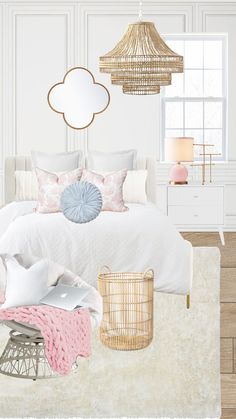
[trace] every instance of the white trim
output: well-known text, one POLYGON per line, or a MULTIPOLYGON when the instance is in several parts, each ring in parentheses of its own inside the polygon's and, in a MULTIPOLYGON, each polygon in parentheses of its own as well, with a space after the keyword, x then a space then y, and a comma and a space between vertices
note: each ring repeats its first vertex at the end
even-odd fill
MULTIPOLYGON (((224 33, 220 34, 190 33, 192 34, 173 34, 165 35, 165 40, 179 40, 184 41, 198 38, 203 41, 213 39, 222 41, 222 67, 209 70, 222 70, 222 97, 210 97, 198 96, 200 97, 179 96, 173 97, 165 96, 165 92, 168 87, 164 88, 161 97, 161 113, 160 136, 160 159, 164 161, 164 152, 165 148, 164 143, 165 134, 166 130, 183 130, 183 135, 185 135, 185 102, 203 102, 203 123, 202 128, 190 128, 193 129, 198 129, 203 131, 203 143, 204 141, 204 136, 206 128, 204 126, 204 108, 206 102, 222 102, 222 127, 218 128, 211 128, 214 129, 222 130, 222 157, 216 157, 212 159, 215 161, 226 161, 228 157, 228 123, 227 125, 228 115, 227 111, 228 107, 228 58, 226 60, 228 48, 228 35, 224 33), (183 128, 166 128, 165 123, 165 108, 168 102, 183 102, 183 128)), ((204 60, 202 70, 207 70, 209 69, 204 67, 204 60)), ((192 67, 190 70, 195 70, 192 67)), ((185 70, 188 70, 186 66, 185 70)), ((204 82, 204 76, 203 78, 203 84, 204 82)), ((202 69, 195 69, 200 70, 202 69)))

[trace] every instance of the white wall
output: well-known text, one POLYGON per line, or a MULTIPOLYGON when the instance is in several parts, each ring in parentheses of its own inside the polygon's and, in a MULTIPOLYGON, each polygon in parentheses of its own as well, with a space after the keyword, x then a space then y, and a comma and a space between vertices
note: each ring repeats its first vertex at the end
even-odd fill
MULTIPOLYGON (((100 74, 98 68, 98 57, 112 48, 121 37, 128 23, 136 20, 138 4, 138 0, 70 1, 65 0, 45 2, 30 0, 0 1, 0 24, 3 36, 0 37, 0 77, 1 81, 0 108, 1 151, 0 168, 0 180, 2 180, 4 159, 9 155, 29 154, 31 149, 54 151, 81 149, 115 150, 136 147, 141 154, 152 155, 159 159, 159 113, 159 96, 142 97, 123 95, 120 88, 111 86, 109 75, 100 74), (85 131, 76 131, 66 127, 61 117, 50 109, 47 103, 47 92, 54 83, 61 80, 66 70, 76 65, 84 65, 94 72, 96 78, 109 88, 111 95, 111 103, 107 111, 95 118, 95 122, 85 131)), ((220 164, 214 169, 215 179, 229 183, 236 182, 236 126, 235 122, 236 100, 236 65, 235 50, 236 28, 236 2, 192 1, 143 1, 145 19, 154 21, 160 33, 203 32, 229 32, 229 160, 230 164, 220 164)), ((236 199, 227 200, 227 211, 236 219, 236 199)), ((166 181, 167 166, 160 164, 159 181, 166 181)), ((230 186, 229 196, 236 192, 235 186, 230 186)), ((0 181, 0 196, 2 193, 2 181, 0 181)))
MULTIPOLYGON (((114 150, 132 147, 138 149, 140 153, 153 155, 159 158, 159 108, 160 96, 134 96, 124 95, 121 88, 116 86, 111 85, 109 75, 100 74, 98 68, 98 63, 99 57, 113 48, 126 29, 128 24, 137 19, 137 3, 132 8, 132 12, 130 12, 129 2, 127 2, 127 9, 123 6, 122 10, 115 4, 107 5, 105 10, 101 12, 99 5, 93 8, 86 17, 87 37, 87 46, 86 64, 93 71, 97 78, 107 85, 111 93, 111 104, 109 108, 102 118, 98 118, 88 131, 88 147, 92 149, 109 150, 114 150)), ((179 33, 184 32, 188 27, 190 30, 189 17, 186 13, 185 8, 177 6, 177 14, 171 7, 158 5, 158 6, 147 7, 149 12, 145 18, 154 21, 161 32, 170 32, 179 33)))

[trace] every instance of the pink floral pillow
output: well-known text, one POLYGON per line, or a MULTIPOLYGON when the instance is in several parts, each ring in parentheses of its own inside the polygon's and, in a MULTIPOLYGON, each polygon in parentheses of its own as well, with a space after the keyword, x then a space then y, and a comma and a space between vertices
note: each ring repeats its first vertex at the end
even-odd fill
POLYGON ((127 170, 121 170, 116 172, 112 172, 105 175, 104 176, 85 169, 84 168, 82 176, 81 181, 87 181, 93 184, 99 188, 101 192, 103 201, 102 211, 108 211, 121 212, 129 210, 124 204, 123 195, 123 184, 125 180, 127 174, 127 170))
POLYGON ((59 173, 51 173, 41 169, 37 168, 35 170, 37 176, 39 189, 38 197, 38 201, 37 205, 36 212, 43 213, 53 213, 61 211, 60 206, 60 201, 61 195, 64 190, 66 186, 70 185, 75 182, 80 180, 82 173, 82 169, 80 168, 71 171, 59 173))

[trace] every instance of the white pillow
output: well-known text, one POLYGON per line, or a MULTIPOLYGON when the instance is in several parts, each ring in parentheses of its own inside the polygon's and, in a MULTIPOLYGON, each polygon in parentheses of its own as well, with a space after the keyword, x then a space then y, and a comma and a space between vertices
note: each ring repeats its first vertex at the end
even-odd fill
MULTIPOLYGON (((127 172, 127 175, 123 184, 123 199, 125 203, 138 203, 143 204, 147 203, 146 184, 147 174, 147 170, 131 170, 127 172)), ((110 172, 99 171, 98 174, 105 176, 110 172)))
POLYGON ((80 151, 68 152, 52 154, 36 151, 31 151, 31 156, 34 169, 36 167, 47 171, 54 172, 70 171, 82 166, 82 152, 80 151))
POLYGON ((37 200, 38 198, 38 183, 37 178, 35 173, 31 171, 21 171, 16 170, 15 173, 15 197, 16 201, 20 201, 37 200))
MULTIPOLYGON (((55 286, 59 278, 63 275, 65 271, 65 267, 54 262, 49 259, 45 259, 48 263, 48 281, 47 283, 48 287, 55 286)), ((41 260, 40 258, 31 254, 15 254, 14 256, 19 263, 24 267, 27 269, 31 267, 32 265, 41 260)))
POLYGON ((127 175, 123 185, 123 196, 124 202, 133 203, 139 203, 143 204, 147 203, 146 185, 147 175, 147 170, 132 170, 127 172, 127 175))
POLYGON ((135 169, 137 152, 136 150, 123 150, 125 151, 111 152, 107 152, 93 151, 89 152, 86 162, 86 166, 89 170, 98 171, 116 171, 124 169, 131 170, 135 169))
MULTIPOLYGON (((147 201, 146 188, 147 170, 131 170, 127 172, 127 175, 123 185, 123 198, 125 202, 134 203, 146 203, 147 201)), ((38 185, 36 176, 34 172, 28 171, 15 171, 16 197, 16 201, 38 200, 38 185)), ((97 174, 105 175, 109 172, 105 171, 98 171, 97 174)))
POLYGON ((48 281, 48 262, 46 259, 42 259, 31 266, 30 268, 26 269, 18 263, 15 258, 10 256, 5 259, 7 270, 5 297, 5 301, 1 308, 4 309, 12 307, 31 305, 38 305, 40 301, 49 291, 47 283, 48 281))

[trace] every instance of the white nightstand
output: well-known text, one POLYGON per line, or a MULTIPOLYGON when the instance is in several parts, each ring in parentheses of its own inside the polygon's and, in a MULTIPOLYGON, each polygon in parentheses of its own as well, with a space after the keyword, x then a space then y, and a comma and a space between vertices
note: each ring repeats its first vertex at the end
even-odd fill
POLYGON ((193 185, 167 185, 167 214, 180 231, 218 231, 219 233, 222 245, 225 244, 223 231, 224 223, 224 185, 193 185))

